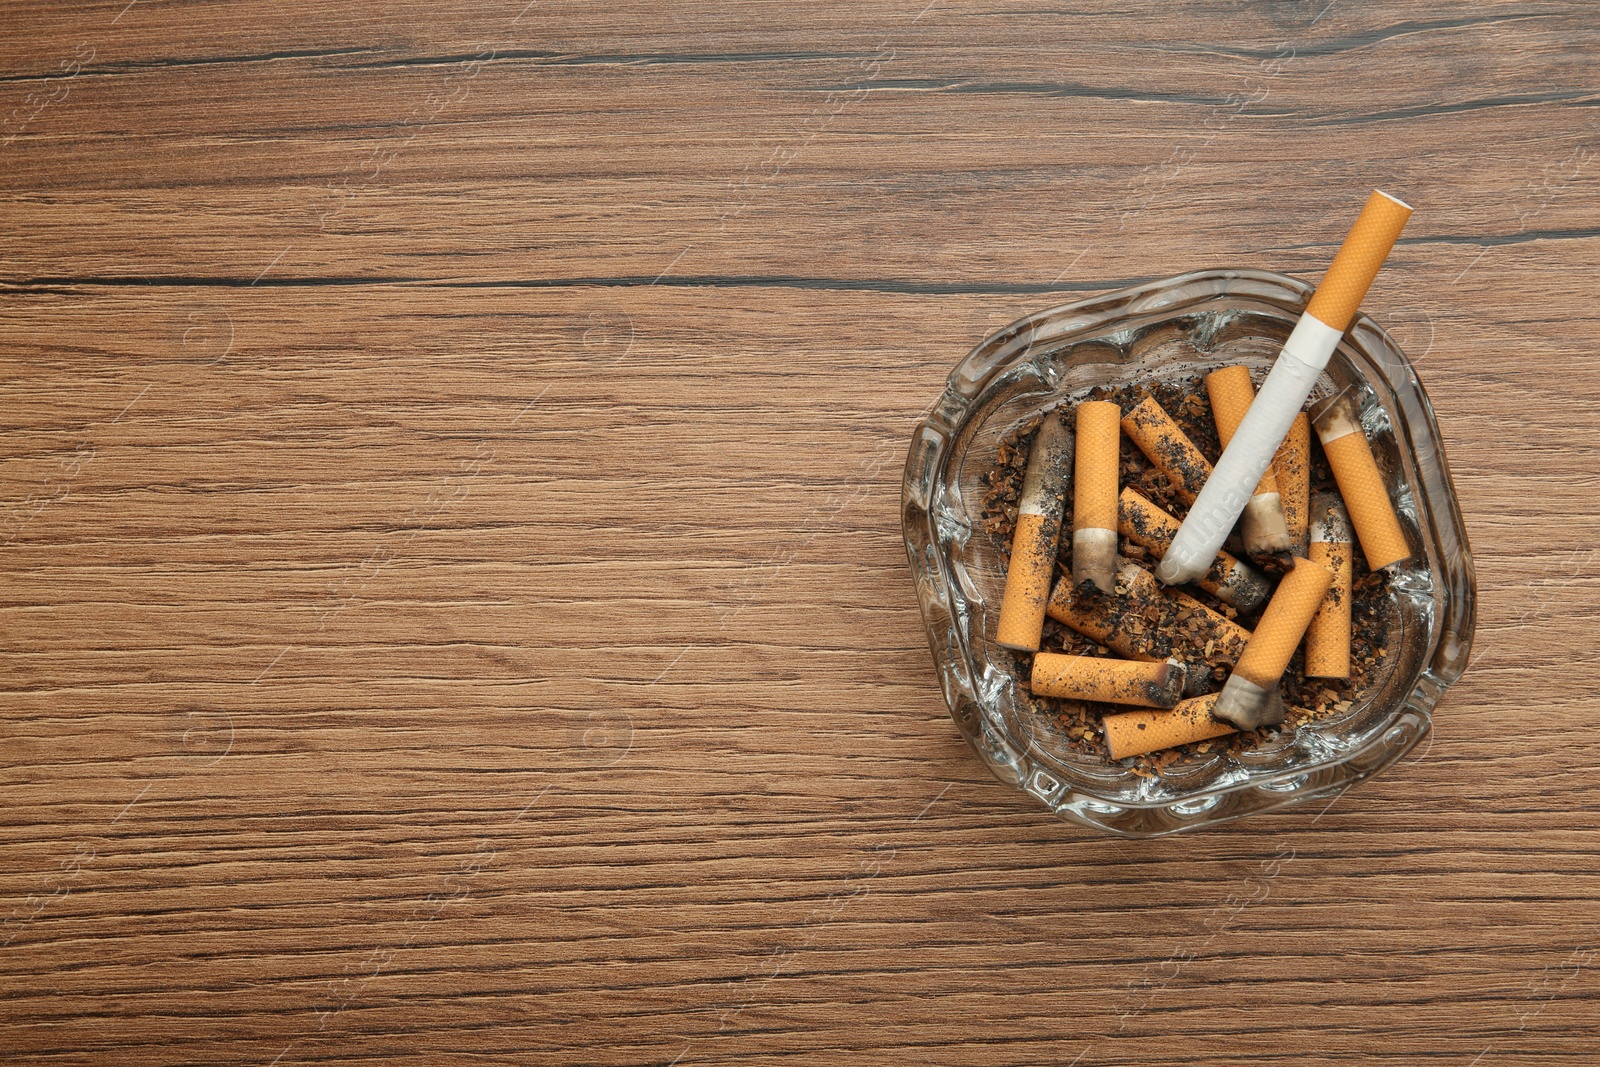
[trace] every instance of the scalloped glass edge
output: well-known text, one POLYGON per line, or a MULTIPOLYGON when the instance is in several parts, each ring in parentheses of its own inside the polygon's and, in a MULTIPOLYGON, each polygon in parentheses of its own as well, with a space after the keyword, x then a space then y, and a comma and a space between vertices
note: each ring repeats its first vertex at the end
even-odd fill
MULTIPOLYGON (((1208 780, 1190 788, 1136 776, 1118 764, 1063 761, 1036 745, 1028 718, 1010 701, 1018 680, 1009 656, 985 638, 985 601, 966 555, 980 501, 969 513, 961 497, 961 464, 983 418, 1012 401, 1011 425, 1092 385, 1154 378, 1163 361, 1142 362, 1130 343, 1163 327, 1217 330, 1245 315, 1291 327, 1310 298, 1312 286, 1281 274, 1256 270, 1210 270, 1158 280, 1059 306, 1020 319, 984 339, 951 371, 944 391, 913 435, 903 482, 902 519, 905 544, 941 689, 956 725, 993 774, 1068 820, 1128 839, 1159 836, 1338 795, 1400 759, 1427 735, 1436 702, 1468 662, 1475 623, 1475 580, 1470 551, 1431 405, 1410 361, 1376 322, 1360 314, 1346 332, 1316 395, 1346 384, 1356 387, 1368 429, 1393 444, 1387 473, 1403 519, 1423 552, 1396 580, 1412 669, 1391 668, 1379 693, 1334 724, 1304 725, 1275 750, 1283 756, 1217 768, 1208 780), (1118 373, 1101 376, 1087 357, 1068 358, 1074 345, 1104 356, 1108 346, 1083 346, 1084 341, 1110 341, 1118 373)), ((1232 360, 1186 362, 1199 370, 1232 360)))

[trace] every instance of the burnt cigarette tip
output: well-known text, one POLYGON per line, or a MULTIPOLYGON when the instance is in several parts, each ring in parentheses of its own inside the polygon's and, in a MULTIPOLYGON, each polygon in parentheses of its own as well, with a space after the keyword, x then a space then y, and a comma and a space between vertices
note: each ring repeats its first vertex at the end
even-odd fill
POLYGON ((1054 411, 1047 413, 1031 448, 1018 504, 1026 509, 1046 513, 1060 514, 1064 504, 1062 497, 1064 483, 1069 476, 1074 456, 1074 436, 1054 411))
POLYGON ((1272 585, 1264 574, 1240 562, 1231 571, 1226 581, 1228 600, 1240 614, 1251 614, 1267 603, 1272 593, 1272 585))
POLYGON ((1236 673, 1229 678, 1212 709, 1212 717, 1247 731, 1284 722, 1286 710, 1276 683, 1269 689, 1258 686, 1236 673))
POLYGON ((1262 554, 1291 553, 1293 543, 1290 536, 1279 492, 1255 494, 1247 504, 1241 517, 1241 522, 1247 549, 1250 554, 1262 554))
POLYGON ((1310 424, 1318 428, 1319 434, 1326 434, 1331 424, 1336 424, 1347 433, 1359 426, 1353 386, 1346 385, 1334 394, 1316 401, 1306 410, 1310 424))
POLYGON ((1117 552, 1117 534, 1115 530, 1090 528, 1073 531, 1073 577, 1075 585, 1091 584, 1103 593, 1115 593, 1115 579, 1119 563, 1117 552))
POLYGON ((1159 580, 1167 585, 1175 585, 1190 581, 1202 575, 1205 570, 1204 565, 1198 569, 1186 566, 1178 560, 1169 555, 1163 557, 1157 566, 1154 573, 1159 580))
POLYGON ((1350 543, 1353 539, 1352 529, 1347 511, 1342 500, 1336 493, 1320 492, 1313 497, 1312 506, 1311 541, 1327 543, 1350 543))
POLYGON ((1191 697, 1202 695, 1209 690, 1211 678, 1211 666, 1203 661, 1180 665, 1183 672, 1183 691, 1186 696, 1191 697))
POLYGON ((1166 668, 1151 690, 1151 700, 1157 706, 1171 708, 1184 698, 1190 681, 1190 671, 1182 661, 1174 657, 1167 660, 1161 665, 1166 668))

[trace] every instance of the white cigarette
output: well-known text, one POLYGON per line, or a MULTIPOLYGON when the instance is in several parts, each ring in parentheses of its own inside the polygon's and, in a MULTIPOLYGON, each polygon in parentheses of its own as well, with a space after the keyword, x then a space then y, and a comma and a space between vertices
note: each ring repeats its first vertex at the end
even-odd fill
POLYGON ((1326 365, 1367 290, 1412 211, 1408 205, 1377 190, 1370 197, 1206 483, 1196 499, 1155 573, 1167 585, 1191 581, 1205 573, 1240 515, 1326 365))

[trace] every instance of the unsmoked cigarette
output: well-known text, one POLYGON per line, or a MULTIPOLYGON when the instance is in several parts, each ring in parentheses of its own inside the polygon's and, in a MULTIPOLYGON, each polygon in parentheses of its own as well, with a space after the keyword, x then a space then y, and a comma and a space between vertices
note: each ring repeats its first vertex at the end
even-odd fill
POLYGON ((1165 474, 1180 497, 1187 503, 1192 503, 1211 474, 1211 464, 1171 417, 1152 397, 1146 397, 1121 420, 1121 428, 1158 470, 1165 474))
POLYGON ((1385 192, 1373 192, 1288 339, 1212 474, 1190 508, 1176 538, 1156 568, 1157 577, 1168 585, 1190 581, 1204 573, 1251 497, 1251 492, 1272 460, 1315 383, 1319 379, 1357 307, 1413 209, 1385 192))
POLYGON ((1313 506, 1316 516, 1310 538, 1310 560, 1326 568, 1333 576, 1333 580, 1307 631, 1304 644, 1306 677, 1349 679, 1351 667, 1353 546, 1349 524, 1343 507, 1335 495, 1318 493, 1313 506))
POLYGON ((1306 558, 1308 547, 1308 528, 1311 457, 1310 446, 1310 425, 1308 416, 1303 412, 1297 415, 1275 457, 1273 465, 1277 480, 1281 504, 1291 543, 1291 551, 1294 556, 1306 558))
MULTIPOLYGON (((1195 582, 1202 589, 1241 612, 1249 613, 1265 603, 1271 589, 1266 577, 1225 551, 1220 549, 1209 570, 1195 582)), ((1180 525, 1178 520, 1131 488, 1124 488, 1119 498, 1119 532, 1125 537, 1159 556, 1166 551, 1180 525)))
POLYGON ((1032 693, 1041 696, 1170 709, 1176 705, 1182 695, 1186 672, 1177 661, 1141 662, 1041 652, 1034 656, 1030 685, 1032 693))
POLYGON ((1376 571, 1409 557, 1411 551, 1349 394, 1343 392, 1312 405, 1311 417, 1370 569, 1376 571))
POLYGON ((1105 715, 1102 720, 1103 733, 1112 759, 1117 760, 1235 733, 1238 728, 1230 723, 1217 721, 1210 715, 1219 694, 1207 694, 1182 701, 1172 711, 1132 711, 1105 715))
POLYGON ((1072 467, 1074 438, 1057 412, 1047 413, 1031 449, 1022 487, 996 638, 999 645, 1021 651, 1038 650, 1053 575, 1064 508, 1064 489, 1072 467))
MULTIPOLYGON (((1273 467, 1269 465, 1241 515, 1240 530, 1246 551, 1252 554, 1288 553, 1292 545, 1281 500, 1279 484, 1273 467)), ((1221 445, 1226 448, 1254 398, 1255 393, 1248 369, 1240 364, 1215 370, 1206 376, 1205 383, 1221 445)))
POLYGON ((1246 730, 1283 721, 1284 711, 1277 686, 1334 578, 1325 567, 1304 559, 1297 559, 1292 570, 1281 580, 1221 694, 1213 714, 1246 730))
POLYGON ((1120 460, 1120 408, 1118 404, 1104 401, 1083 401, 1078 407, 1076 415, 1076 445, 1072 555, 1073 581, 1078 584, 1091 583, 1103 592, 1112 592, 1117 566, 1117 497, 1120 460))

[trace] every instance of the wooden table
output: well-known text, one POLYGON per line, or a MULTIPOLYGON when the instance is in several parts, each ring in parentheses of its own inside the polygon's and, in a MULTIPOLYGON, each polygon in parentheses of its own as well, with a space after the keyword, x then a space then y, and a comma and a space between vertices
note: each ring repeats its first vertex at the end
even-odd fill
POLYGON ((1040 2, 776 3, 27 3, 11 7, 0 47, 3 448, 0 1049, 7 1064, 1244 1064, 1594 1064, 1600 1044, 1600 784, 1595 643, 1600 35, 1588 4, 1040 2), (1419 360, 1445 435, 1478 566, 1477 661, 1440 706, 1433 738, 1398 767, 1332 804, 1143 844, 1094 837, 991 780, 952 726, 937 690, 897 526, 901 466, 910 431, 969 345, 1019 314, 1147 278, 1234 264, 1315 278, 1373 185, 1420 206, 1366 306, 1419 360))

